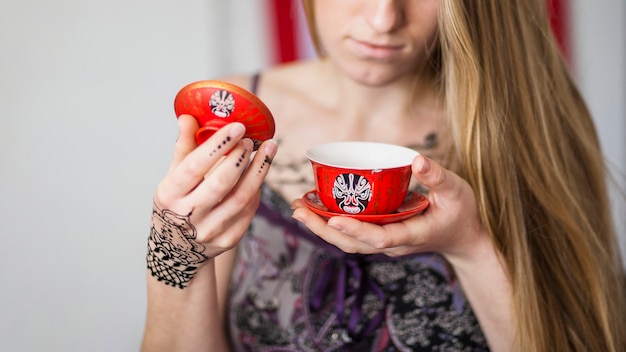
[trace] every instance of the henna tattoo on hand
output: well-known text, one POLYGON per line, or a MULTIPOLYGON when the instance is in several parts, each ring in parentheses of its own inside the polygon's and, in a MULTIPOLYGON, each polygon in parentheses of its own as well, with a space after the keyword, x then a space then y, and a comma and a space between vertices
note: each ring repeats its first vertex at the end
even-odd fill
POLYGON ((190 221, 191 212, 187 215, 180 215, 168 210, 161 210, 154 204, 152 215, 152 225, 148 242, 147 267, 150 271, 152 276, 168 285, 184 289, 195 275, 199 265, 211 258, 202 253, 206 247, 195 240, 197 236, 196 230, 190 221))
POLYGON ((244 150, 244 151, 240 156, 237 162, 236 163, 236 167, 240 167, 245 159, 245 158, 247 154, 247 150, 244 150))
POLYGON ((268 157, 270 156, 265 156, 264 162, 262 164, 259 169, 258 168, 257 174, 261 174, 264 170, 266 166, 270 166, 272 163, 272 158, 268 157))

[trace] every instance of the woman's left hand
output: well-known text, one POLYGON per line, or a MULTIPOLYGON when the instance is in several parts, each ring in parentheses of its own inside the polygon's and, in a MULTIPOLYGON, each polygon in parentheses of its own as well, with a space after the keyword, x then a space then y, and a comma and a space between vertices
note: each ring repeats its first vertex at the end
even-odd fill
POLYGON ((471 252, 472 247, 485 240, 487 236, 479 218, 475 197, 471 187, 465 180, 423 155, 418 155, 414 160, 412 166, 413 176, 424 186, 429 189, 428 198, 430 203, 425 212, 400 222, 381 226, 342 216, 333 217, 326 221, 305 207, 301 199, 296 200, 291 204, 294 209, 293 217, 304 224, 319 237, 348 253, 374 254, 381 253, 391 256, 399 256, 422 252, 438 252, 445 256, 463 257, 471 252))

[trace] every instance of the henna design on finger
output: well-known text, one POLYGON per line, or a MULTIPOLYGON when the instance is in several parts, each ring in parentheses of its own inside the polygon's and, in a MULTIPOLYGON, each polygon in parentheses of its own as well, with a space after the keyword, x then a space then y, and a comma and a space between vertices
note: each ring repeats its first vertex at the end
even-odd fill
POLYGON ((237 167, 241 167, 240 166, 245 159, 245 158, 247 154, 247 150, 244 150, 244 151, 241 155, 236 164, 237 167))
POLYGON ((212 151, 209 155, 209 156, 213 156, 219 150, 224 146, 229 143, 232 139, 230 136, 227 136, 216 148, 212 150, 212 151))
POLYGON ((264 170, 265 166, 270 166, 272 163, 272 159, 267 155, 266 154, 264 161, 261 165, 258 171, 258 175, 259 174, 264 170))
POLYGON ((211 258, 203 253, 205 246, 196 241, 197 235, 196 230, 189 220, 193 210, 187 215, 180 215, 168 210, 161 210, 154 204, 152 215, 152 222, 150 234, 148 241, 147 266, 152 276, 168 285, 184 289, 195 275, 199 265, 211 258))

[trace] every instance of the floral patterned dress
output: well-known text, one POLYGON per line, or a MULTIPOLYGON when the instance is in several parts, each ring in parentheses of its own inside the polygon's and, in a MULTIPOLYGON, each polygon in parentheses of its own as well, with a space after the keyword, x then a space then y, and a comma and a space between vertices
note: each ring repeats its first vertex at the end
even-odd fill
POLYGON ((264 185, 261 206, 248 232, 240 243, 239 252, 232 278, 228 315, 232 346, 234 351, 373 351, 488 351, 487 344, 479 325, 448 264, 440 255, 430 253, 394 258, 378 255, 357 255, 347 254, 320 239, 292 218, 290 206, 276 193, 264 185))

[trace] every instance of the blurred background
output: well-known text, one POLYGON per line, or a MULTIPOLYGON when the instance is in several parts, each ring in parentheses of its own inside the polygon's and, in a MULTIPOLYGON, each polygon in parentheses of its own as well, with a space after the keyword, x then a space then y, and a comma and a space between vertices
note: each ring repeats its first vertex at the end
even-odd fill
MULTIPOLYGON (((166 171, 177 133, 172 101, 176 92, 189 82, 237 73, 250 73, 279 62, 312 55, 301 18, 298 0, 134 0, 56 0, 2 0, 0 11, 0 305, 0 351, 138 351, 141 338, 145 312, 145 252, 153 190, 166 171)), ((555 13, 554 25, 576 78, 594 113, 606 156, 622 188, 626 187, 626 3, 622 0, 550 0, 555 13)), ((622 235, 622 249, 626 248, 626 207, 614 187, 615 213, 622 235)))

